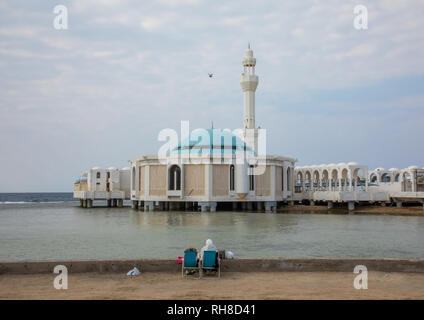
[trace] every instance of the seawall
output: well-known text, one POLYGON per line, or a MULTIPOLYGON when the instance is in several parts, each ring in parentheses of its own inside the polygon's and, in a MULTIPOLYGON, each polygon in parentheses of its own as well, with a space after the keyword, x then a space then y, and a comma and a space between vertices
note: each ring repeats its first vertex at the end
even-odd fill
MULTIPOLYGON (((221 272, 276 272, 280 271, 311 272, 353 272, 354 267, 358 265, 365 265, 369 271, 394 272, 405 272, 424 273, 424 259, 406 259, 384 258, 379 259, 369 258, 362 259, 358 258, 320 258, 286 259, 281 258, 271 259, 245 259, 221 260, 221 272)), ((143 272, 181 272, 181 265, 177 263, 175 259, 145 259, 131 260, 121 259, 119 260, 71 260, 63 261, 59 260, 55 261, 0 261, 0 274, 30 274, 53 273, 53 270, 56 265, 63 265, 67 267, 69 273, 126 273, 135 266, 143 272)))

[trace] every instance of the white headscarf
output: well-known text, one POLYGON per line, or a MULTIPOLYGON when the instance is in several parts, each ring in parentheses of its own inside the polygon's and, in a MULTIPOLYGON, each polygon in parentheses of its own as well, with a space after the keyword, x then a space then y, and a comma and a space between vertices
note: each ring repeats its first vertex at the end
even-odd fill
POLYGON ((213 241, 211 239, 207 239, 205 243, 205 246, 208 247, 213 246, 213 241))
POLYGON ((206 250, 207 251, 211 251, 215 250, 216 252, 217 248, 215 245, 214 245, 212 240, 211 239, 207 239, 205 243, 205 246, 201 248, 200 253, 200 258, 204 257, 203 256, 203 252, 206 250))

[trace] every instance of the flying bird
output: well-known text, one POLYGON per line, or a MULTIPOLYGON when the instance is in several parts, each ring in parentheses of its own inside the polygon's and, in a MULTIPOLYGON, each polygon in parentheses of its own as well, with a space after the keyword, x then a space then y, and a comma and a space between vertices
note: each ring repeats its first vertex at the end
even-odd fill
POLYGON ((211 78, 213 77, 213 73, 208 73, 210 79, 211 78))

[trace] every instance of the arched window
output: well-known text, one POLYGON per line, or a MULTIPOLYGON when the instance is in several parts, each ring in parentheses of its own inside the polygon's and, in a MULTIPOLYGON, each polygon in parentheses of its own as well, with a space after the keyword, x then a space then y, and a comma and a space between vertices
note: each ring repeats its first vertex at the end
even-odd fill
POLYGON ((254 186, 255 182, 254 179, 254 167, 255 166, 251 165, 249 167, 249 189, 250 191, 254 191, 254 186))
POLYGON ((373 172, 370 176, 370 182, 372 183, 376 183, 378 179, 376 174, 374 173, 373 172))
POLYGON ((230 190, 233 191, 234 191, 235 187, 235 169, 234 165, 230 165, 230 190))
POLYGON ((169 172, 169 180, 168 178, 169 184, 169 190, 181 190, 181 170, 179 166, 175 165, 174 165, 170 167, 169 172))
POLYGON ((384 173, 381 178, 382 182, 391 182, 391 177, 388 173, 384 173))
POLYGON ((99 179, 101 178, 101 173, 99 172, 98 171, 96 175, 98 180, 99 179))
POLYGON ((282 174, 281 179, 281 190, 284 191, 284 170, 285 172, 284 167, 281 167, 282 171, 281 169, 282 174))
POLYGON ((131 176, 132 180, 132 189, 134 190, 136 189, 135 182, 135 173, 136 175, 135 167, 133 167, 132 170, 132 178, 131 176))

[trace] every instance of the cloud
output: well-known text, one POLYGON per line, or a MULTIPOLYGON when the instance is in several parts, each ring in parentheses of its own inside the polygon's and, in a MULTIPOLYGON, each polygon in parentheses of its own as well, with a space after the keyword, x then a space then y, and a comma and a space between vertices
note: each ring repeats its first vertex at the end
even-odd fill
POLYGON ((153 17, 146 17, 142 19, 141 23, 140 23, 142 28, 148 31, 153 31, 166 24, 166 18, 162 16, 163 17, 155 17, 151 16, 153 17))

